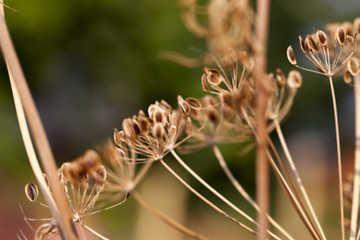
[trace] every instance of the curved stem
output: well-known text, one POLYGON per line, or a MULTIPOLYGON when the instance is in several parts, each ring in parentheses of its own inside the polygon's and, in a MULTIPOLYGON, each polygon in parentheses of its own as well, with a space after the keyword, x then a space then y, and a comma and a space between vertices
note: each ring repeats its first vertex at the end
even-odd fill
MULTIPOLYGON (((60 185, 57 175, 57 169, 53 155, 37 110, 29 89, 19 61, 16 54, 10 35, 7 28, 4 13, 4 9, 3 0, 0 0, 0 46, 7 65, 8 71, 12 76, 14 84, 18 89, 20 101, 22 102, 25 114, 26 114, 32 135, 45 171, 48 176, 49 183, 54 197, 55 204, 52 202, 48 202, 50 208, 54 217, 56 220, 59 233, 65 240, 73 240, 78 239, 74 226, 71 220, 71 214, 64 191, 59 187, 60 185)), ((48 195, 47 200, 51 198, 48 195)), ((49 193, 43 192, 44 195, 49 193)))
POLYGON ((358 217, 359 205, 360 183, 360 77, 359 75, 355 77, 354 81, 355 103, 355 148, 354 171, 354 182, 353 187, 352 208, 351 212, 350 233, 350 240, 354 240, 357 234, 357 227, 358 217))
MULTIPOLYGON (((251 206, 258 212, 260 212, 260 209, 256 202, 254 201, 241 185, 236 179, 229 168, 218 146, 214 144, 213 149, 215 155, 218 160, 221 167, 230 181, 236 189, 243 197, 244 199, 248 201, 251 206)), ((270 223, 275 227, 285 236, 289 239, 295 239, 284 229, 268 214, 267 213, 267 217, 270 223)))
POLYGON ((174 228, 175 229, 187 235, 192 238, 202 240, 206 240, 207 238, 199 234, 198 234, 182 225, 165 215, 153 206, 147 201, 143 198, 141 196, 138 192, 134 191, 133 190, 132 195, 140 204, 159 218, 167 224, 174 228))
POLYGON ((160 158, 160 163, 179 181, 194 194, 207 204, 212 208, 227 218, 243 228, 249 232, 255 235, 257 235, 257 233, 252 229, 244 224, 243 224, 236 219, 231 216, 219 208, 214 204, 198 192, 187 183, 175 172, 161 159, 160 158))
POLYGON ((320 224, 317 217, 312 205, 305 188, 303 184, 299 174, 293 160, 287 145, 284 137, 278 120, 274 118, 275 127, 281 144, 291 169, 293 172, 300 189, 301 193, 302 193, 306 203, 314 220, 316 225, 320 232, 322 238, 326 240, 326 237, 320 224))
POLYGON ((341 225, 341 230, 342 240, 346 239, 345 238, 345 233, 344 214, 344 210, 343 189, 343 184, 342 169, 342 165, 341 154, 339 130, 338 117, 336 101, 335 93, 333 83, 332 77, 329 77, 329 81, 330 85, 332 99, 333 105, 334 115, 335 127, 336 137, 337 155, 338 165, 339 185, 339 191, 340 205, 341 225))
MULTIPOLYGON (((230 207, 237 212, 243 217, 252 223, 259 227, 259 224, 253 219, 244 212, 237 207, 222 195, 212 187, 198 175, 180 158, 174 150, 171 151, 172 154, 181 165, 196 179, 204 186, 230 207)), ((279 238, 268 230, 267 230, 270 235, 277 239, 279 239, 279 238)))

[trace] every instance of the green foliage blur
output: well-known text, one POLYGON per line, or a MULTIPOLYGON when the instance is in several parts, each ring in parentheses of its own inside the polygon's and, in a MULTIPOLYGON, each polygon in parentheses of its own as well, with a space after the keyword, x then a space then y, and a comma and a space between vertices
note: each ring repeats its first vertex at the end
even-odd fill
MULTIPOLYGON (((187 68, 159 57, 161 51, 168 50, 175 51, 187 56, 196 57, 207 53, 205 41, 194 36, 185 29, 180 17, 180 11, 176 1, 146 0, 61 0, 46 1, 42 0, 10 0, 5 3, 20 12, 16 12, 6 9, 6 19, 21 63, 41 116, 55 156, 59 163, 73 159, 80 155, 87 149, 103 143, 112 136, 114 128, 120 129, 122 120, 135 114, 142 108, 146 113, 147 106, 157 100, 164 99, 175 107, 177 94, 187 97, 202 97, 200 78, 202 73, 201 67, 187 68)), ((2 239, 14 239, 19 228, 27 228, 18 205, 26 202, 23 192, 23 186, 28 182, 34 180, 25 152, 19 130, 4 61, 0 60, 0 174, 1 185, 0 208, 2 212, 0 219, 0 226, 14 226, 6 229, 0 228, 2 239)), ((304 35, 324 26, 328 22, 353 20, 360 9, 360 3, 354 0, 348 0, 340 6, 336 1, 313 0, 295 1, 280 0, 272 2, 271 11, 269 46, 269 72, 273 72, 280 67, 286 74, 293 67, 286 61, 285 50, 289 44, 295 46, 298 56, 297 37, 300 34, 304 35)), ((322 134, 322 139, 334 139, 332 113, 329 91, 326 79, 303 72, 304 81, 303 86, 295 100, 294 106, 284 125, 285 134, 289 135, 308 130, 322 134)), ((249 153, 244 159, 237 154, 237 148, 226 146, 225 151, 229 164, 237 175, 254 194, 253 160, 254 153, 249 153)), ((351 87, 346 86, 341 80, 336 83, 340 109, 340 121, 345 132, 344 142, 352 145, 352 130, 346 127, 352 123, 351 87)), ((189 163, 206 179, 217 188, 227 184, 215 161, 201 162, 202 153, 195 153, 195 163, 187 156, 189 163)), ((334 150, 333 141, 329 140, 330 152, 334 150)), ((229 192, 234 191, 229 186, 222 189, 229 192)), ((208 159, 214 158, 209 153, 205 153, 208 159)))

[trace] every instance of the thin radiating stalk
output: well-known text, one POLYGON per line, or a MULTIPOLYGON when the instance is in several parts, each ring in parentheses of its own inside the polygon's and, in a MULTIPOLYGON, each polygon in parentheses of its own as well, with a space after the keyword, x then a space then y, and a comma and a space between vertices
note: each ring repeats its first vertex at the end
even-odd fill
MULTIPOLYGON (((52 202, 48 202, 49 206, 56 221, 59 233, 65 240, 73 240, 78 239, 72 220, 72 216, 68 205, 64 191, 59 186, 59 180, 57 176, 57 169, 53 155, 42 124, 34 102, 29 89, 19 61, 16 54, 10 35, 7 28, 4 13, 3 0, 0 0, 0 46, 7 64, 8 71, 12 76, 15 85, 19 93, 19 97, 24 109, 30 129, 45 171, 48 176, 49 183, 53 194, 56 205, 52 202)), ((43 194, 47 194, 45 191, 43 194)))
MULTIPOLYGON (((198 175, 180 158, 174 150, 172 150, 171 153, 184 169, 187 171, 197 180, 205 187, 220 199, 230 207, 237 212, 243 217, 252 223, 259 227, 259 224, 253 219, 244 212, 242 211, 227 199, 212 187, 198 175)), ((278 237, 270 231, 268 230, 266 231, 272 236, 278 239, 278 237)))
POLYGON ((291 169, 293 172, 301 192, 302 193, 306 203, 314 220, 316 225, 320 232, 322 238, 326 240, 326 237, 320 224, 312 205, 301 179, 294 162, 291 155, 284 137, 279 123, 277 119, 274 119, 275 127, 281 144, 285 154, 286 158, 287 159, 291 169))
POLYGON ((179 181, 188 189, 194 194, 207 204, 216 211, 243 228, 247 231, 255 235, 257 235, 256 231, 244 224, 240 222, 236 219, 225 212, 218 207, 202 195, 193 188, 186 182, 174 171, 161 159, 160 158, 160 163, 179 181))
POLYGON ((357 227, 358 217, 359 205, 360 183, 360 74, 354 78, 355 107, 355 148, 354 171, 354 182, 353 186, 352 207, 351 213, 350 232, 350 240, 354 240, 357 234, 357 227))
POLYGON ((341 154, 340 141, 340 137, 339 130, 338 117, 336 101, 335 93, 333 83, 332 77, 329 77, 329 81, 330 85, 331 93, 332 98, 334 115, 335 127, 336 136, 337 154, 338 165, 339 185, 339 193, 340 205, 341 225, 341 230, 342 240, 346 239, 345 238, 345 234, 344 213, 344 208, 343 191, 343 187, 342 166, 341 154))
POLYGON ((151 212, 160 219, 175 229, 183 233, 192 238, 201 240, 205 240, 209 238, 207 238, 199 234, 198 234, 182 225, 165 215, 153 206, 142 197, 141 196, 138 192, 134 191, 133 190, 132 195, 143 207, 144 207, 151 212))
MULTIPOLYGON (((250 205, 259 213, 260 209, 256 202, 254 201, 241 185, 234 176, 226 163, 226 162, 218 146, 214 144, 213 149, 214 153, 219 162, 220 165, 226 175, 232 184, 245 200, 247 200, 250 205)), ((267 217, 270 223, 276 228, 285 236, 289 239, 295 239, 283 228, 268 214, 267 213, 267 217)))

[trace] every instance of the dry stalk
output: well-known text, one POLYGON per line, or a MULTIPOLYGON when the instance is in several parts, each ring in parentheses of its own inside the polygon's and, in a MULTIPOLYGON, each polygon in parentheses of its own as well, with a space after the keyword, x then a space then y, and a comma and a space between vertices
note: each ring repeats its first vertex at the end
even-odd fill
POLYGON ((354 174, 353 197, 351 214, 350 237, 351 240, 355 239, 356 235, 360 232, 359 230, 357 234, 358 220, 359 203, 360 185, 360 74, 354 78, 355 105, 355 145, 354 174))
POLYGON ((266 138, 267 134, 266 129, 266 120, 265 115, 266 109, 267 95, 264 84, 262 80, 266 73, 266 56, 269 16, 270 0, 257 0, 257 6, 255 24, 255 31, 256 39, 259 49, 257 54, 256 52, 255 61, 254 74, 256 90, 256 109, 255 109, 257 117, 256 134, 258 138, 256 154, 256 186, 257 200, 260 210, 258 214, 259 229, 258 230, 259 234, 258 239, 264 240, 268 238, 266 229, 268 229, 267 215, 269 207, 269 170, 266 153, 266 138))
POLYGON ((43 192, 44 195, 48 194, 47 198, 49 206, 56 221, 59 232, 63 239, 72 240, 77 239, 77 234, 72 221, 70 210, 67 204, 65 194, 59 186, 59 181, 57 175, 57 170, 54 158, 39 116, 25 78, 14 48, 10 35, 7 28, 4 13, 4 8, 3 1, 1 0, 0 13, 1 20, 0 21, 0 46, 7 64, 8 72, 10 73, 13 80, 13 84, 16 88, 19 94, 19 97, 24 109, 26 118, 28 121, 33 138, 37 147, 37 149, 45 171, 49 178, 49 183, 52 190, 55 202, 49 200, 52 198, 47 192, 43 192))

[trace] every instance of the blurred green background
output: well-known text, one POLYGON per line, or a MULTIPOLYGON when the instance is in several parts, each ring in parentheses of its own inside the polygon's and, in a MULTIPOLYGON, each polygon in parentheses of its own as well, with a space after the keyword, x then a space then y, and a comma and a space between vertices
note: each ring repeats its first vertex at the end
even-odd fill
MULTIPOLYGON (((145 0, 132 1, 118 0, 67 0, 59 1, 31 0, 13 0, 5 3, 20 12, 6 11, 6 19, 16 48, 56 158, 60 162, 74 159, 86 150, 111 138, 114 128, 121 128, 122 119, 131 116, 155 101, 165 99, 175 107, 177 95, 197 97, 202 96, 200 79, 202 72, 201 67, 190 69, 160 58, 159 53, 164 50, 176 51, 187 56, 197 57, 206 51, 205 41, 194 36, 187 31, 180 18, 180 11, 175 1, 145 0)), ((319 195, 319 203, 325 210, 322 216, 330 221, 328 229, 338 225, 337 212, 328 212, 332 203, 322 204, 326 196, 333 196, 333 202, 337 202, 335 163, 335 139, 329 86, 326 79, 307 73, 303 73, 304 83, 297 96, 291 112, 283 125, 290 146, 295 152, 300 151, 298 161, 301 171, 311 184, 320 182, 319 189, 313 191, 319 195), (302 163, 304 152, 308 154, 302 163), (322 181, 316 178, 322 174, 322 181)), ((18 204, 23 205, 28 217, 40 218, 50 216, 40 204, 29 204, 22 190, 26 183, 34 180, 21 139, 4 62, 0 59, 0 123, 1 127, 0 142, 0 192, 0 227, 1 239, 16 239, 16 234, 21 228, 31 240, 32 232, 24 221, 18 204)), ((323 28, 327 22, 352 21, 360 11, 360 2, 355 0, 337 1, 314 0, 294 1, 279 0, 272 1, 269 44, 269 73, 281 68, 286 74, 292 67, 286 59, 285 51, 290 43, 300 57, 297 36, 311 33, 318 28, 323 28)), ((140 187, 146 196, 159 206, 167 207, 170 212, 181 209, 177 216, 193 228, 215 239, 238 239, 244 231, 237 229, 231 222, 224 220, 177 184, 162 168, 155 166, 145 183, 140 187), (172 193, 178 194, 173 203, 169 200, 172 193), (165 182, 174 185, 160 187, 165 182)), ((111 239, 185 239, 182 235, 176 236, 163 230, 156 231, 154 218, 144 218, 144 225, 151 228, 142 235, 138 233, 144 230, 141 225, 142 211, 131 198, 127 203, 110 212, 102 214, 92 220, 95 229, 111 239)), ((213 185, 240 206, 247 207, 227 182, 210 152, 205 150, 186 157, 190 165, 213 185)), ((352 88, 346 85, 340 79, 335 84, 338 100, 343 149, 346 165, 351 165, 353 142, 353 101, 352 88)), ((244 186, 254 195, 254 174, 253 152, 244 157, 237 154, 237 148, 225 146, 224 150, 230 165, 244 186)), ((279 207, 277 189, 274 181, 272 203, 274 215, 287 219, 285 207, 279 207)), ((189 178, 193 186, 200 187, 197 183, 189 178)), ((168 229, 160 224, 160 229, 168 229)), ((252 238, 245 234, 244 239, 252 238)))

